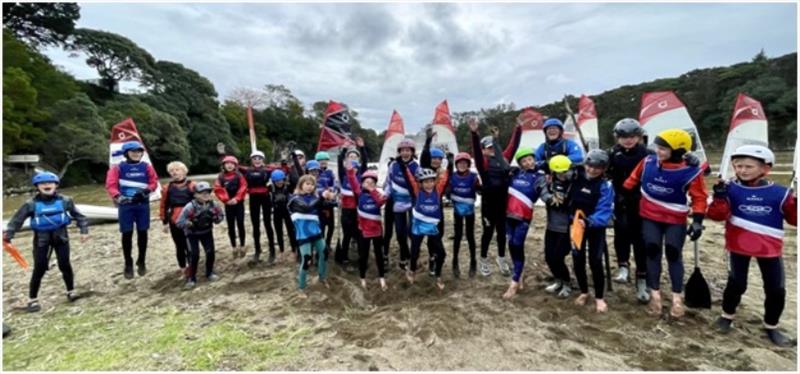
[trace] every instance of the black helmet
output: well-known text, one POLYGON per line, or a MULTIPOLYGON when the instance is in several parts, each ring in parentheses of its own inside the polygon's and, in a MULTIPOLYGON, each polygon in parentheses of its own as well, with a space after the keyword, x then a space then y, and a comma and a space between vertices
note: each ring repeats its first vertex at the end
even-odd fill
POLYGON ((637 120, 630 118, 625 118, 618 121, 615 125, 613 130, 616 137, 644 136, 644 131, 640 124, 637 120))
POLYGON ((584 164, 589 166, 602 168, 606 168, 609 164, 609 156, 607 152, 599 149, 595 149, 590 151, 587 155, 584 161, 584 164))

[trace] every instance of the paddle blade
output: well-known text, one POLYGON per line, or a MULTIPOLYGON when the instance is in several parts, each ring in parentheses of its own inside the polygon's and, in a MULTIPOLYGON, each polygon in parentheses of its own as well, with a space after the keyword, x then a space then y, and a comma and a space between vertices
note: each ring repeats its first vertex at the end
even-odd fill
POLYGON ((580 250, 584 235, 585 230, 584 226, 580 224, 580 220, 586 217, 582 211, 583 210, 577 210, 571 226, 571 231, 570 235, 572 244, 574 249, 580 250))
POLYGON ((699 267, 695 267, 694 271, 687 282, 685 289, 685 305, 692 308, 698 308, 711 309, 711 298, 709 286, 700 271, 699 267))
POLYGON ((27 262, 16 247, 10 243, 3 241, 3 248, 23 269, 27 270, 29 266, 27 262))

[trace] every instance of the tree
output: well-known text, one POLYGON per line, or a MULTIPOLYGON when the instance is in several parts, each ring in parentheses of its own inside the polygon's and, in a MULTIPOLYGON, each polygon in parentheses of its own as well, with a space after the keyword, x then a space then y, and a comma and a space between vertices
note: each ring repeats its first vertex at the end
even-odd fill
POLYGON ((74 31, 75 23, 80 18, 80 7, 75 3, 3 3, 3 25, 18 38, 37 48, 41 46, 55 46, 64 44, 66 40, 74 31))
POLYGON ((32 151, 35 144, 41 144, 45 134, 41 129, 34 127, 33 121, 40 119, 45 115, 37 107, 37 91, 30 85, 31 79, 23 70, 15 67, 9 67, 3 71, 3 88, 4 92, 3 99, 3 154, 9 154, 19 150, 32 151))
POLYGON ((111 93, 116 92, 119 81, 139 79, 142 84, 146 84, 152 81, 151 77, 154 73, 155 60, 147 51, 141 48, 128 38, 110 32, 81 28, 74 31, 74 39, 67 49, 74 51, 82 51, 88 55, 86 63, 97 70, 100 77, 101 86, 111 93))
POLYGON ((98 163, 106 163, 108 154, 107 138, 109 133, 95 104, 84 94, 79 94, 73 98, 57 102, 50 111, 52 119, 58 124, 49 131, 47 145, 43 150, 44 155, 48 162, 60 168, 59 176, 63 177, 71 165, 82 160, 87 160, 98 163))

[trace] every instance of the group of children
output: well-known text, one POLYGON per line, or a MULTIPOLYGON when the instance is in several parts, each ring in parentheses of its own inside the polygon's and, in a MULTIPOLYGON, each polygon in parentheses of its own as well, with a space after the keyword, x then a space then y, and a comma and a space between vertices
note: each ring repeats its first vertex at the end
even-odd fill
MULTIPOLYGON (((723 314, 715 325, 723 332, 729 331, 746 284, 750 258, 755 256, 762 273, 766 295, 764 325, 770 340, 781 346, 789 342, 776 328, 786 300, 782 257, 783 221, 796 226, 796 198, 791 190, 766 179, 775 157, 766 146, 741 146, 732 156, 737 178, 716 183, 710 208, 703 178, 705 168, 692 153, 692 136, 676 128, 656 135, 652 152, 642 144, 643 130, 635 119, 623 119, 613 127, 617 142, 610 151, 592 150, 585 155, 574 141, 565 138, 563 124, 555 118, 544 122, 545 142, 535 149, 519 145, 521 126, 517 126, 507 149, 500 151, 496 135, 479 138, 477 119, 468 120, 474 155, 463 152, 453 156, 431 146, 434 134, 430 129, 418 163, 415 143, 409 139, 399 142, 397 157, 390 162, 384 188, 379 189, 377 172, 366 168, 367 153, 362 140, 357 138, 357 147, 344 149, 338 159, 338 180, 327 166, 331 156, 321 151, 308 163, 301 151, 292 152, 292 165, 266 166, 262 152, 253 152, 250 166, 240 166, 234 156, 225 156, 212 191, 225 207, 213 202, 209 183, 187 181, 187 166, 173 161, 167 168, 172 180, 162 187, 160 219, 175 242, 177 261, 188 288, 195 287, 200 244, 205 248, 207 280, 215 282, 213 227, 227 217, 229 238, 235 257, 244 257, 244 199, 249 195, 255 252, 252 263, 260 262, 260 222, 262 214, 269 244, 269 264, 275 263, 275 235, 283 253, 283 226, 287 229, 298 264, 297 279, 301 297, 305 297, 307 273, 315 263, 324 287, 335 219, 333 207, 340 206, 343 241, 334 254, 336 263, 347 266, 350 241, 358 243, 358 268, 362 286, 367 287, 366 275, 372 246, 382 291, 386 291, 391 227, 383 227, 385 220, 392 224, 399 249, 399 265, 409 283, 415 283, 422 242, 428 242, 428 270, 440 292, 446 287, 441 274, 445 263, 443 198, 448 197, 453 205, 453 276, 461 277, 458 252, 464 236, 469 246, 469 277, 492 274, 487 252, 493 235, 497 233, 498 271, 512 279, 502 298, 511 298, 524 288, 525 246, 536 200, 544 202, 547 214, 544 241, 544 257, 554 279, 544 290, 565 299, 572 295, 571 276, 564 259, 573 255, 573 270, 580 292, 573 302, 583 306, 589 299, 586 261, 591 268, 596 312, 607 312, 603 255, 607 256, 606 229, 613 219, 618 269, 615 282, 628 282, 631 247, 635 258, 636 297, 652 315, 662 315, 660 286, 662 257, 666 259, 672 293, 670 316, 677 318, 684 316, 682 250, 686 236, 695 242, 702 234, 704 217, 726 222, 726 248, 729 254, 729 280, 723 296, 723 314), (480 192, 483 232, 479 259, 474 236, 476 197, 480 192), (582 242, 574 242, 570 234, 577 224, 584 233, 582 242), (504 256, 507 243, 511 261, 504 256)), ((75 218, 85 240, 88 224, 69 198, 57 194, 58 178, 50 173, 38 173, 32 181, 39 192, 19 210, 7 227, 4 238, 9 242, 28 216, 34 233, 34 266, 28 310, 40 309, 36 299, 41 278, 46 270, 49 247, 55 249, 71 301, 78 297, 73 288, 66 226, 75 218)), ((146 274, 145 258, 149 223, 148 195, 157 188, 155 170, 141 160, 143 148, 137 141, 124 144, 125 161, 110 168, 105 186, 119 209, 126 279, 133 277, 132 236, 135 224, 140 254, 136 263, 140 277, 146 274)))

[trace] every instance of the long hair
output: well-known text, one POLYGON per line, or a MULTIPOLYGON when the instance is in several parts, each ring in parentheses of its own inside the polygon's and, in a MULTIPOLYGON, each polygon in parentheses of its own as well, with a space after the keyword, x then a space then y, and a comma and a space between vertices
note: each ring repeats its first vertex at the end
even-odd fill
POLYGON ((316 179, 313 175, 307 174, 300 177, 298 182, 295 188, 295 194, 302 194, 302 188, 303 184, 308 182, 315 186, 316 186, 316 179))

